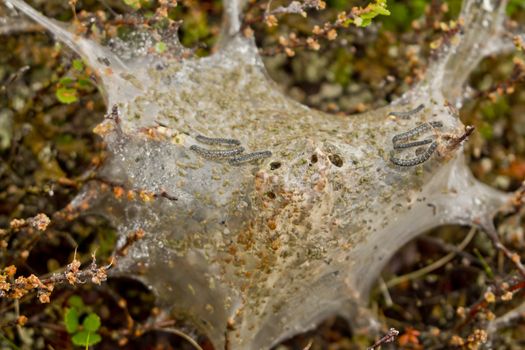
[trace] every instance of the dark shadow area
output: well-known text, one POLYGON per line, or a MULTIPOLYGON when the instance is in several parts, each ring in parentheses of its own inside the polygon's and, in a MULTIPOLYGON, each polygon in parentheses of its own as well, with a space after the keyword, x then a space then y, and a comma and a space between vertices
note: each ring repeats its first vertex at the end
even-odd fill
POLYGON ((272 348, 274 350, 292 350, 315 349, 328 349, 331 345, 341 349, 360 349, 361 347, 357 344, 352 344, 351 340, 353 336, 351 328, 347 321, 343 318, 339 317, 331 317, 320 324, 316 329, 293 337, 272 348))
POLYGON ((458 306, 471 304, 479 298, 487 278, 484 274, 484 262, 481 254, 488 254, 493 253, 490 243, 482 232, 469 234, 471 228, 459 226, 445 226, 433 230, 415 239, 407 244, 396 253, 386 266, 381 275, 382 279, 374 289, 372 296, 372 304, 378 305, 382 310, 382 315, 388 323, 392 324, 393 320, 415 327, 450 327, 457 320, 455 310, 458 306))
POLYGON ((130 316, 137 322, 145 322, 151 315, 152 310, 154 307, 154 296, 148 288, 138 281, 128 278, 123 278, 117 277, 115 278, 111 278, 108 282, 109 287, 121 298, 125 301, 126 306, 130 316))
MULTIPOLYGON (((520 289, 513 298, 505 299, 509 296, 498 299, 494 295, 505 295, 505 291, 498 294, 500 286, 519 286, 519 278, 512 272, 513 266, 493 246, 484 232, 479 232, 475 229, 459 226, 445 226, 434 229, 408 243, 389 261, 371 295, 371 307, 379 312, 378 317, 381 322, 400 331, 396 345, 412 348, 448 349, 459 344, 481 344, 488 338, 476 338, 475 334, 486 336, 485 332, 488 322, 514 308, 522 302, 523 293, 520 289)), ((510 349, 514 347, 516 337, 512 327, 491 337, 495 348, 510 349)))

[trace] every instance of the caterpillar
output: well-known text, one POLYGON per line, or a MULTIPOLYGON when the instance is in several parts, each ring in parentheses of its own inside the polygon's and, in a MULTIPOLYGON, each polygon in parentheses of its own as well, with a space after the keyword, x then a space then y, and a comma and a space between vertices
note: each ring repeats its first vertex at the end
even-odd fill
POLYGON ((200 147, 196 145, 191 145, 190 149, 198 154, 203 157, 209 159, 222 159, 227 158, 238 155, 244 152, 244 147, 237 147, 232 149, 226 150, 210 150, 200 147))
POLYGON ((403 159, 395 157, 391 155, 390 161, 396 165, 404 167, 409 167, 418 165, 428 160, 435 151, 438 145, 436 141, 435 141, 431 143, 431 144, 422 154, 413 158, 403 159))
POLYGON ((251 161, 265 158, 273 156, 271 151, 258 151, 256 152, 255 152, 239 156, 231 158, 228 160, 230 164, 235 166, 240 165, 244 163, 251 162, 251 161))
POLYGON ((424 104, 420 104, 420 105, 415 108, 415 109, 404 112, 390 112, 389 115, 392 116, 398 117, 403 119, 407 119, 411 116, 419 112, 425 108, 424 104))
POLYGON ((433 140, 431 139, 425 139, 423 140, 405 143, 394 143, 393 149, 404 149, 409 148, 416 147, 432 143, 433 140))
POLYGON ((400 141, 405 141, 413 137, 423 133, 431 129, 432 128, 439 128, 443 127, 443 123, 438 121, 433 121, 431 122, 425 123, 418 126, 406 132, 396 135, 392 138, 392 142, 395 144, 400 141))

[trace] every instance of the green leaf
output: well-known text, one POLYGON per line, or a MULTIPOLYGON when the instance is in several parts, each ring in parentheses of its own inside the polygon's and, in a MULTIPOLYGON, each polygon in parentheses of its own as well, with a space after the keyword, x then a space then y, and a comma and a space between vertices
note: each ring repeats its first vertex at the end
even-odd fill
POLYGON ((74 345, 81 346, 86 346, 86 347, 94 345, 100 342, 101 341, 101 337, 99 334, 90 332, 85 330, 84 330, 77 333, 72 337, 72 341, 74 345))
POLYGON ((74 82, 73 78, 69 77, 62 77, 61 79, 60 77, 59 84, 61 84, 59 85, 66 86, 73 83, 74 82))
POLYGON ((380 15, 389 16, 391 12, 387 8, 387 4, 386 0, 376 0, 374 4, 370 4, 364 9, 365 11, 361 15, 354 19, 353 23, 359 27, 365 27, 369 25, 375 17, 380 15))
POLYGON ((78 59, 74 59, 72 64, 74 69, 78 71, 82 71, 84 69, 84 65, 82 61, 83 60, 78 59))
POLYGON ((155 48, 156 52, 160 54, 161 54, 166 51, 167 46, 163 41, 156 43, 155 48))
POLYGON ((389 10, 388 11, 385 7, 379 6, 375 6, 374 8, 375 12, 379 15, 383 15, 388 16, 391 14, 389 10))
POLYGON ((88 90, 92 88, 93 87, 93 83, 90 80, 82 78, 79 78, 76 86, 79 90, 88 90))
POLYGON ((100 317, 94 313, 90 313, 84 320, 83 322, 83 326, 85 330, 92 332, 96 332, 99 328, 101 324, 100 317))
POLYGON ((379 15, 390 15, 390 13, 387 9, 387 1, 385 0, 379 0, 374 4, 370 5, 373 12, 374 12, 379 15))
POLYGON ((371 24, 372 20, 371 18, 364 18, 362 22, 358 25, 361 27, 366 27, 371 24))
POLYGON ((56 95, 57 99, 62 103, 66 104, 70 104, 75 102, 78 100, 77 93, 76 89, 62 87, 58 89, 57 88, 56 95))
POLYGON ((79 323, 78 322, 78 313, 77 309, 74 307, 72 308, 68 308, 64 316, 64 321, 67 332, 71 334, 77 331, 79 323))
POLYGON ((77 295, 72 295, 68 300, 68 305, 72 307, 79 309, 77 310, 82 310, 85 306, 81 297, 77 295))
POLYGON ((141 7, 141 3, 140 0, 124 0, 124 3, 131 7, 135 9, 139 9, 141 7))

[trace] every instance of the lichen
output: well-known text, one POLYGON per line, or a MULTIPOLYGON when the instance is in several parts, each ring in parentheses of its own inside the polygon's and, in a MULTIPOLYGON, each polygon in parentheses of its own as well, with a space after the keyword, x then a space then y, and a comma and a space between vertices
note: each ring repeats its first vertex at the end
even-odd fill
MULTIPOLYGON (((330 315, 341 314, 356 324, 373 282, 390 257, 406 242, 430 228, 445 224, 485 225, 508 197, 474 180, 465 162, 460 141, 466 129, 449 103, 461 105, 463 84, 482 56, 502 50, 505 45, 494 46, 502 37, 501 25, 505 1, 499 1, 488 10, 472 0, 466 0, 461 14, 465 29, 429 69, 424 80, 391 106, 346 118, 312 110, 283 95, 267 75, 253 41, 238 35, 241 1, 225 1, 226 18, 219 50, 210 57, 184 59, 160 55, 153 57, 109 50, 97 43, 74 35, 52 20, 47 19, 19 0, 4 0, 33 18, 85 59, 100 78, 108 105, 108 118, 95 129, 105 140, 109 155, 97 178, 142 195, 117 197, 102 187, 93 202, 91 211, 107 216, 119 228, 121 246, 129 233, 142 228, 147 234, 129 249, 129 254, 118 262, 116 273, 140 279, 155 292, 160 305, 192 322, 208 335, 217 349, 266 349, 286 338, 309 329, 330 315), (428 161, 413 167, 398 167, 390 161, 394 136, 430 121, 442 122, 443 127, 430 132, 439 145, 428 161), (234 167, 225 160, 207 159, 189 149, 199 135, 238 139, 248 152, 271 150, 271 157, 234 167), (407 111, 423 103, 425 109, 407 118, 391 117, 390 112, 407 111)), ((77 201, 97 184, 90 183, 77 201)), ((414 157, 414 149, 402 153, 414 157)))

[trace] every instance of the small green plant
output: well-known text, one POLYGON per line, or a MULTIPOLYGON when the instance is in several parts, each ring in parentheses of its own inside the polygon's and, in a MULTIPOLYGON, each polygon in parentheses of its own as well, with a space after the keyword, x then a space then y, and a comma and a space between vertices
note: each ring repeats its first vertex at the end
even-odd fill
POLYGON ((83 346, 87 350, 89 346, 95 345, 101 341, 101 336, 97 333, 101 325, 100 317, 94 313, 89 311, 79 296, 73 296, 69 298, 68 303, 70 307, 66 309, 64 316, 64 321, 67 332, 72 335, 72 341, 75 346, 83 346))
POLYGON ((89 75, 82 60, 77 59, 72 62, 72 69, 68 71, 68 75, 59 79, 56 94, 57 99, 62 103, 66 104, 70 104, 78 101, 79 91, 89 91, 95 87, 90 80, 89 75))
POLYGON ((372 20, 379 15, 388 16, 390 15, 390 11, 387 8, 387 0, 375 0, 374 2, 369 4, 364 8, 360 8, 352 11, 356 18, 350 18, 346 20, 346 25, 350 24, 354 24, 358 27, 366 27, 371 24, 372 20))

